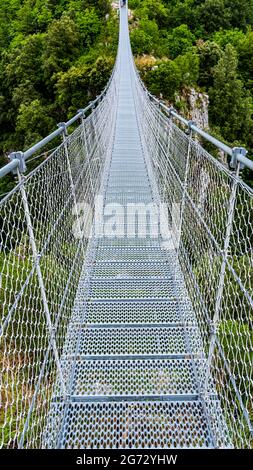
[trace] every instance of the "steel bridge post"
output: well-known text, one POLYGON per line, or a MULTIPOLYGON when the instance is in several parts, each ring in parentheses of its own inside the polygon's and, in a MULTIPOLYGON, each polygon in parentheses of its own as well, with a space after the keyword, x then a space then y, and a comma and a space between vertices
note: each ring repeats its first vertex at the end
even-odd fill
POLYGON ((233 148, 232 166, 236 168, 234 174, 228 208, 225 238, 222 254, 222 261, 220 271, 218 286, 215 303, 214 315, 212 321, 210 319, 210 342, 207 361, 207 365, 205 377, 203 394, 205 398, 207 398, 209 382, 211 375, 211 370, 217 337, 219 323, 222 304, 222 300, 225 284, 225 277, 229 246, 232 232, 235 209, 238 183, 239 181, 239 173, 243 166, 237 158, 241 154, 246 150, 239 148, 233 148))
POLYGON ((24 185, 24 178, 18 167, 16 171, 17 171, 18 179, 20 184, 20 188, 21 196, 25 214, 25 218, 28 230, 29 240, 31 247, 40 289, 44 310, 45 315, 48 328, 50 341, 52 346, 53 352, 62 390, 63 396, 67 395, 66 394, 66 389, 61 366, 56 342, 55 335, 55 328, 52 323, 48 303, 46 292, 40 265, 40 255, 37 249, 31 217, 29 207, 26 191, 24 185))

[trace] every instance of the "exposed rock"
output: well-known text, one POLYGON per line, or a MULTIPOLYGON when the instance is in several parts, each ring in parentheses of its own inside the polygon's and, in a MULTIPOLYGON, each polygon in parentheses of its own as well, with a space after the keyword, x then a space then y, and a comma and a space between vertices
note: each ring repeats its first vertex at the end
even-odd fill
POLYGON ((183 98, 186 101, 189 118, 196 123, 197 126, 203 129, 208 129, 209 125, 208 107, 209 105, 209 96, 194 89, 195 88, 191 88, 184 91, 183 98))

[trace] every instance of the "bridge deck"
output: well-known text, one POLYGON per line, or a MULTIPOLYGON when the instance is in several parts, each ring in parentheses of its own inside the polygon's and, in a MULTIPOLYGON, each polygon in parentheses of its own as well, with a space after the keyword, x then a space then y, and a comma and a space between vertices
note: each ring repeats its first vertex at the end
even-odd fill
MULTIPOLYGON (((214 447, 215 444, 204 402, 200 397, 200 387, 204 363, 202 343, 177 262, 176 253, 163 248, 159 239, 130 237, 125 233, 123 237, 109 239, 105 237, 99 240, 94 253, 93 265, 88 282, 85 268, 78 290, 78 303, 70 325, 62 359, 63 368, 68 379, 70 396, 64 410, 64 416, 57 446, 64 448, 140 448, 214 447)), ((118 107, 114 143, 105 194, 105 203, 119 203, 126 207, 128 202, 149 203, 153 201, 153 195, 139 131, 133 91, 133 72, 127 24, 127 16, 125 8, 121 15, 121 31, 119 57, 120 63, 118 107)), ((55 402, 55 415, 60 405, 55 402)), ((216 414, 219 408, 217 401, 216 414)))

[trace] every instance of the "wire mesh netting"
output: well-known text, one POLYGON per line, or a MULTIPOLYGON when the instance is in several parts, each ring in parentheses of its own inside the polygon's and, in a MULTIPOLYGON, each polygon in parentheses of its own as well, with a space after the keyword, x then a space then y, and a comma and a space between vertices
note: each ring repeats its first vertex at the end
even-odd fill
MULTIPOLYGON (((215 424, 215 403, 212 398, 213 383, 221 404, 231 441, 235 447, 252 447, 253 393, 253 244, 253 191, 239 178, 239 171, 232 172, 206 151, 190 130, 184 131, 151 100, 147 96, 147 91, 137 77, 135 91, 140 126, 144 144, 153 151, 148 153, 161 200, 167 204, 170 219, 173 227, 173 216, 176 206, 180 207, 177 228, 172 233, 187 287, 199 325, 205 352, 205 372, 201 387, 210 415, 215 424)), ((218 436, 218 431, 214 424, 213 434, 218 436)), ((223 445, 217 437, 217 445, 223 445)))
POLYGON ((50 403, 53 387, 56 380, 61 384, 61 396, 66 392, 59 361, 73 305, 82 267, 85 259, 88 237, 81 237, 79 232, 89 234, 91 228, 93 209, 95 197, 99 192, 107 156, 110 152, 111 138, 111 128, 115 118, 116 84, 113 77, 103 99, 92 112, 79 126, 45 161, 26 177, 19 175, 19 185, 0 202, 0 241, 1 245, 0 258, 0 287, 1 309, 0 317, 1 395, 0 420, 1 434, 0 439, 1 447, 7 448, 26 447, 40 447, 45 422, 50 403), (91 210, 82 215, 82 210, 88 206, 91 210))

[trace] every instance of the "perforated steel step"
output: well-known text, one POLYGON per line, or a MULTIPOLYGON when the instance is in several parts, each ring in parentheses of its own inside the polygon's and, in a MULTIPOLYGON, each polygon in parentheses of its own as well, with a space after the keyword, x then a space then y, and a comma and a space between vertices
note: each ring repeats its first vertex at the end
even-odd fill
MULTIPOLYGON (((145 218, 139 223, 132 223, 124 224, 124 220, 125 216, 123 210, 121 213, 122 220, 118 221, 115 225, 111 223, 111 215, 105 218, 105 225, 101 227, 101 231, 103 228, 106 238, 112 238, 119 237, 126 238, 130 237, 130 238, 134 237, 139 238, 137 237, 143 238, 145 237, 151 239, 156 239, 160 238, 160 227, 158 223, 150 224, 148 220, 145 224, 145 218), (108 226, 106 224, 108 220, 108 226)), ((134 222, 134 217, 132 217, 133 222, 134 222)))
POLYGON ((144 204, 142 203, 147 204, 152 203, 152 197, 150 193, 140 193, 137 195, 130 193, 124 193, 118 192, 120 193, 115 193, 107 194, 106 198, 105 199, 105 203, 118 203, 124 205, 131 203, 140 204, 138 203, 144 204))
POLYGON ((147 170, 144 161, 142 161, 138 160, 138 161, 123 163, 125 162, 118 163, 113 161, 111 164, 110 170, 112 175, 121 174, 122 176, 122 173, 126 174, 127 172, 133 174, 133 171, 137 173, 137 174, 141 173, 147 175, 147 170))
POLYGON ((180 282, 178 285, 174 279, 158 279, 150 280, 146 278, 132 280, 127 278, 123 279, 110 279, 102 280, 98 279, 90 281, 89 298, 93 299, 142 299, 140 298, 149 299, 161 298, 166 299, 175 299, 182 296, 183 289, 180 282))
POLYGON ((123 177, 127 179, 129 178, 130 180, 135 179, 145 178, 148 179, 147 171, 146 170, 144 165, 143 163, 143 168, 139 169, 141 168, 136 169, 134 173, 132 169, 129 171, 129 166, 130 164, 128 163, 127 167, 128 168, 126 171, 122 171, 122 169, 120 168, 116 170, 114 170, 113 166, 111 166, 110 177, 109 175, 109 180, 114 178, 116 179, 117 178, 122 179, 123 177))
POLYGON ((126 193, 135 194, 141 194, 145 193, 146 194, 150 194, 151 190, 150 186, 146 185, 142 185, 138 186, 135 186, 134 188, 131 186, 120 187, 111 186, 107 187, 107 195, 111 195, 113 192, 113 194, 118 193, 122 194, 123 193, 128 194, 126 193))
MULTIPOLYGON (((162 241, 158 237, 158 239, 134 237, 104 237, 98 241, 98 247, 103 248, 109 247, 113 248, 128 249, 132 247, 136 249, 140 248, 151 247, 160 250, 162 241)), ((102 260, 98 262, 103 262, 102 260)))
MULTIPOLYGON (((146 448, 194 448, 213 447, 213 441, 201 402, 197 401, 187 402, 156 402, 86 403, 71 403, 67 405, 65 422, 61 435, 60 448, 90 449, 123 448, 137 449, 146 448)), ((59 415, 62 410, 62 405, 55 404, 51 415, 59 415)))
POLYGON ((118 357, 129 356, 138 356, 142 357, 149 356, 160 356, 175 355, 176 357, 183 356, 187 356, 192 352, 199 355, 202 351, 201 339, 196 328, 192 327, 149 327, 145 326, 141 327, 111 327, 107 328, 95 326, 93 327, 70 325, 64 348, 64 356, 76 354, 82 356, 118 357))
POLYGON ((196 322, 191 306, 186 300, 176 301, 161 301, 157 300, 153 301, 142 300, 134 301, 124 301, 120 300, 94 301, 82 302, 80 310, 75 311, 71 321, 96 324, 147 324, 180 324, 184 323, 194 325, 196 322))
POLYGON ((144 187, 148 187, 149 183, 146 177, 134 176, 130 177, 126 175, 122 174, 120 177, 117 175, 111 175, 108 180, 108 188, 112 187, 116 188, 120 186, 122 188, 131 186, 132 187, 138 186, 144 187))
POLYGON ((171 278, 174 274, 174 269, 166 263, 133 263, 110 263, 110 266, 106 263, 100 263, 93 268, 92 275, 93 278, 126 278, 124 279, 133 278, 171 278))
MULTIPOLYGON (((69 393, 77 397, 91 396, 104 397, 136 396, 171 395, 198 395, 199 391, 196 382, 194 366, 191 360, 183 359, 137 360, 102 360, 93 361, 79 360, 76 362, 74 374, 69 393)), ((72 361, 63 361, 62 366, 64 376, 69 384, 69 374, 71 370, 72 361)), ((198 364, 198 369, 203 372, 204 362, 198 364)))
POLYGON ((96 253, 96 261, 132 261, 152 261, 156 262, 165 261, 175 262, 176 261, 174 252, 167 250, 161 250, 161 248, 156 248, 150 247, 146 248, 133 248, 135 247, 127 248, 112 248, 114 249, 107 248, 103 248, 99 246, 96 253))

